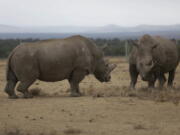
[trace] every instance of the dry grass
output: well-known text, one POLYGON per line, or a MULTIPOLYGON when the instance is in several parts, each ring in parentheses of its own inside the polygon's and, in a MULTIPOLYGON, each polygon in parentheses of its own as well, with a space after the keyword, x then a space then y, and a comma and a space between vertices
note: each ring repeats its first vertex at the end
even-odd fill
MULTIPOLYGON (((128 69, 128 64, 124 58, 119 57, 117 58, 111 57, 109 62, 118 64, 116 69, 112 73, 112 78, 111 82, 105 83, 101 83, 95 79, 92 75, 86 77, 80 84, 80 89, 83 94, 82 97, 75 98, 69 97, 69 86, 68 81, 63 81, 51 83, 37 81, 29 89, 34 98, 29 100, 23 99, 18 99, 12 100, 8 99, 6 94, 2 91, 0 91, 0 135, 75 135, 84 134, 89 135, 111 135, 123 134, 128 135, 145 135, 158 134, 160 135, 179 134, 180 116, 180 108, 179 104, 180 100, 180 66, 178 67, 173 89, 169 89, 165 86, 163 90, 158 89, 157 84, 155 89, 147 90, 147 83, 142 81, 139 78, 136 86, 136 90, 130 90, 129 87, 130 79, 128 69), (7 124, 7 131, 3 130, 6 122, 7 124), (13 129, 8 127, 18 127, 13 129), (56 132, 50 132, 52 131, 58 131, 56 132)), ((1 82, 0 89, 4 89, 6 81, 4 76, 5 70, 5 61, 0 61, 0 72, 0 80, 1 82)))
MULTIPOLYGON (((175 104, 176 105, 178 105, 180 101, 180 88, 168 89, 165 86, 165 88, 161 90, 157 88, 149 90, 147 87, 143 87, 135 90, 130 90, 128 87, 124 86, 121 87, 117 85, 111 85, 103 88, 95 88, 97 87, 91 84, 90 86, 83 91, 83 95, 86 96, 92 96, 93 98, 106 97, 129 97, 136 98, 144 100, 150 100, 158 102, 171 102, 175 104)), ((61 94, 57 92, 53 93, 52 94, 43 92, 43 90, 37 87, 35 88, 30 89, 30 93, 35 97, 60 97, 61 95, 61 94)))
POLYGON ((144 100, 150 100, 158 102, 171 102, 175 104, 176 105, 178 105, 180 101, 180 88, 168 89, 165 86, 165 88, 161 90, 157 88, 148 90, 150 89, 146 88, 148 87, 143 87, 135 90, 131 90, 127 87, 123 86, 122 87, 116 86, 111 86, 103 88, 105 89, 101 89, 93 88, 96 86, 90 85, 89 90, 88 88, 85 94, 85 95, 95 97, 93 98, 104 97, 121 97, 119 96, 125 97, 129 97, 136 98, 144 100))

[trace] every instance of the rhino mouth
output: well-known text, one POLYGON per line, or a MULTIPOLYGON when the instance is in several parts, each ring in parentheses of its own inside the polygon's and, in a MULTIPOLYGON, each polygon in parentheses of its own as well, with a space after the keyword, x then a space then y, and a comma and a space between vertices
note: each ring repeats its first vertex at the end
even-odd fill
POLYGON ((99 78, 97 79, 101 82, 109 82, 111 80, 111 76, 106 77, 99 78))
POLYGON ((104 74, 102 73, 100 74, 94 74, 96 78, 97 79, 101 82, 109 82, 111 80, 111 76, 105 73, 104 74))

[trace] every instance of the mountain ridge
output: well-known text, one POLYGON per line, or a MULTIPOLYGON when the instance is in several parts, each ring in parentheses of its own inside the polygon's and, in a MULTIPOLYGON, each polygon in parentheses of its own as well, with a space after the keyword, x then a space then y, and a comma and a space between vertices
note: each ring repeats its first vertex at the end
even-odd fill
POLYGON ((133 32, 158 31, 180 31, 180 24, 170 25, 146 25, 146 24, 129 27, 121 26, 113 24, 102 26, 33 26, 15 26, 0 24, 0 33, 107 33, 105 32, 109 33, 120 32, 118 33, 125 32, 133 32))
POLYGON ((21 26, 23 27, 18 26, 2 25, 0 23, 0 39, 15 38, 37 38, 41 39, 56 38, 63 38, 74 35, 79 34, 87 37, 94 38, 114 38, 129 39, 131 38, 136 39, 145 34, 156 35, 167 37, 167 38, 171 38, 180 39, 180 24, 172 25, 147 25, 145 24, 132 27, 125 27, 117 25, 112 24, 104 26, 40 26, 30 27, 21 26))

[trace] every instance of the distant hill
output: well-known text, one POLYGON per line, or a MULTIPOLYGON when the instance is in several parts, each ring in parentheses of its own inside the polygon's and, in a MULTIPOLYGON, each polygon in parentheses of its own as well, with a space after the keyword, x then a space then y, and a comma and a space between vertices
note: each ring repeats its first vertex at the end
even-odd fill
POLYGON ((180 39, 180 24, 174 25, 141 25, 133 27, 124 27, 111 24, 113 25, 108 25, 100 27, 96 27, 90 26, 91 27, 79 26, 56 26, 28 27, 21 27, 5 25, 0 25, 0 38, 43 38, 41 39, 48 38, 61 38, 66 37, 72 35, 79 34, 90 37, 97 38, 121 38, 125 39, 130 38, 137 38, 142 35, 144 34, 159 35, 164 36, 170 38, 176 38, 180 39))

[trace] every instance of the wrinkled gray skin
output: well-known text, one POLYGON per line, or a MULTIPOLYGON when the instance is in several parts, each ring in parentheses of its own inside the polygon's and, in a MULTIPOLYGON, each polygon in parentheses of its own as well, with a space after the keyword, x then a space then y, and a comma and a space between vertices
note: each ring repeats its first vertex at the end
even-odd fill
POLYGON ((62 39, 58 39, 46 40, 33 43, 27 43, 20 45, 13 50, 9 57, 7 67, 7 83, 5 88, 5 92, 9 95, 10 98, 17 98, 14 90, 16 85, 18 81, 20 82, 17 87, 18 91, 23 93, 25 98, 31 98, 32 96, 28 91, 29 86, 38 79, 44 81, 51 82, 60 81, 66 79, 69 81, 71 89, 71 96, 81 96, 79 89, 79 84, 87 74, 94 74, 97 79, 102 82, 106 82, 110 81, 111 75, 110 77, 110 72, 117 66, 113 64, 108 64, 104 59, 102 50, 96 47, 96 46, 93 42, 86 38, 81 36, 73 36, 68 38, 62 39))
POLYGON ((175 43, 167 39, 158 36, 152 37, 149 35, 145 35, 140 38, 138 42, 133 42, 134 47, 130 55, 129 64, 129 70, 131 79, 130 88, 134 89, 136 84, 139 73, 142 79, 142 80, 147 81, 150 88, 153 88, 156 80, 158 79, 160 88, 162 88, 165 82, 166 82, 165 73, 169 73, 168 82, 168 86, 172 87, 174 78, 175 76, 175 71, 178 64, 179 63, 178 50, 175 43))

